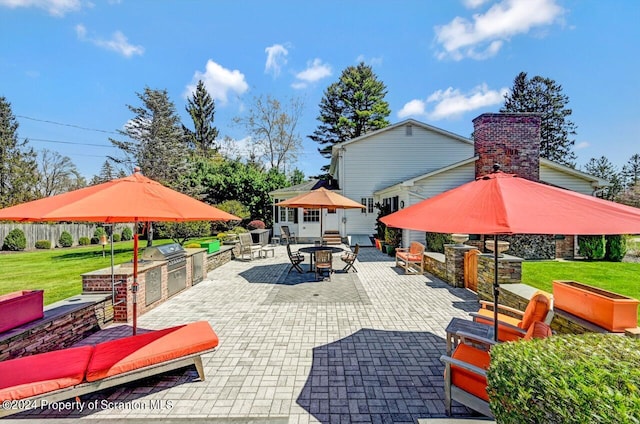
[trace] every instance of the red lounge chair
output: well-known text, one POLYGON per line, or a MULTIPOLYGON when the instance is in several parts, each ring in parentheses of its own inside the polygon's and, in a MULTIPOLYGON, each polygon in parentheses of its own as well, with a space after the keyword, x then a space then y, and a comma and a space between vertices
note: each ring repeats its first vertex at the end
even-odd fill
POLYGON ((9 401, 8 406, 0 409, 0 417, 19 412, 36 406, 45 400, 51 403, 71 398, 191 365, 195 366, 201 380, 205 379, 201 358, 201 355, 212 351, 218 346, 218 338, 207 321, 193 323, 101 343, 94 346, 85 346, 54 351, 0 362, 0 402, 9 401), (17 402, 28 399, 32 402, 17 402))
MULTIPOLYGON (((486 389, 487 385, 486 372, 490 365, 490 358, 489 351, 484 349, 473 346, 466 342, 470 342, 476 345, 485 345, 489 347, 496 342, 469 334, 458 333, 462 341, 450 357, 444 355, 439 359, 445 363, 444 383, 445 397, 445 410, 447 415, 451 415, 451 404, 453 399, 489 417, 493 417, 489 405, 489 399, 486 389)), ((522 340, 527 340, 533 338, 544 338, 552 335, 549 325, 542 322, 537 321, 532 324, 522 340)))
MULTIPOLYGON (((498 335, 499 341, 514 341, 523 337, 533 322, 540 321, 550 324, 553 317, 552 302, 548 295, 538 291, 531 298, 525 310, 521 311, 504 305, 498 305, 498 323, 499 321, 498 335)), ((481 309, 476 313, 470 313, 473 317, 474 321, 490 325, 493 325, 494 320, 493 303, 484 301, 481 301, 481 309)))

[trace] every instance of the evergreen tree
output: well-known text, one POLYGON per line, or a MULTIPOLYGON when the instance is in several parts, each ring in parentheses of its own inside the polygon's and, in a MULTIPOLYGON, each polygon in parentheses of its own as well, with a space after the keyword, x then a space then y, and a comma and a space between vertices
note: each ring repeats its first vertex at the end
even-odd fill
POLYGON ((5 207, 35 199, 34 188, 38 179, 36 154, 32 148, 28 146, 28 140, 19 140, 17 132, 19 125, 12 112, 11 105, 4 96, 0 96, 0 207, 5 207))
POLYGON ((541 156, 548 159, 574 168, 576 156, 572 149, 576 142, 569 137, 576 134, 576 125, 569 118, 573 111, 567 107, 569 100, 568 96, 562 93, 562 86, 551 79, 538 76, 528 79, 526 72, 522 72, 515 78, 512 90, 505 95, 505 103, 500 112, 533 112, 541 115, 541 156))
POLYGON ((610 185, 604 188, 598 193, 599 197, 611 200, 615 199, 617 195, 621 192, 622 186, 619 173, 616 168, 604 155, 599 158, 591 158, 585 166, 585 171, 592 175, 603 179, 609 181, 610 185))
POLYGON ((202 80, 199 80, 195 91, 187 101, 186 111, 188 112, 192 119, 194 127, 194 132, 183 125, 182 127, 190 147, 198 154, 207 157, 209 157, 218 151, 216 140, 218 136, 218 129, 213 125, 215 112, 215 102, 206 89, 202 80))
POLYGON ((627 163, 623 166, 621 174, 624 185, 627 189, 637 185, 638 180, 640 180, 640 154, 633 154, 627 163))
MULTIPOLYGON (((331 147, 337 143, 344 142, 389 125, 387 118, 390 114, 389 104, 384 99, 387 89, 384 83, 379 81, 371 67, 361 62, 356 66, 350 66, 343 71, 338 81, 330 85, 325 91, 320 104, 319 126, 309 138, 323 146, 317 150, 326 158, 331 158, 331 147)), ((327 171, 330 165, 325 165, 322 170, 327 171)))
POLYGON ((117 163, 128 165, 132 170, 136 164, 140 167, 143 174, 165 185, 173 187, 179 183, 180 177, 184 175, 187 169, 188 161, 191 151, 188 147, 179 117, 176 113, 174 104, 170 101, 166 90, 155 90, 145 87, 144 93, 136 93, 143 105, 139 107, 128 105, 129 110, 135 114, 120 133, 133 141, 109 140, 124 153, 122 158, 108 157, 117 163))

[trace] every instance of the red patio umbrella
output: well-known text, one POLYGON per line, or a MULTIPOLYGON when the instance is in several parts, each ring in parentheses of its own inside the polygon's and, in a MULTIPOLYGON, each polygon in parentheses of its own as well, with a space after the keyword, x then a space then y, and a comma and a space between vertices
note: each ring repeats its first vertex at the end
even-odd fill
MULTIPOLYGON (((6 208, 0 210, 0 220, 28 222, 61 221, 82 221, 108 223, 134 222, 137 226, 137 222, 158 221, 187 221, 242 220, 240 218, 164 186, 142 175, 137 167, 133 175, 92 186, 6 208)), ((134 231, 133 284, 133 331, 135 335, 137 323, 137 310, 138 238, 137 231, 134 231)))
MULTIPOLYGON (((286 200, 276 203, 276 206, 295 208, 312 208, 345 209, 364 209, 365 206, 333 191, 321 187, 317 189, 307 192, 286 200)), ((322 216, 320 222, 320 236, 322 240, 322 216)))
MULTIPOLYGON (((497 236, 513 234, 574 234, 589 235, 612 234, 634 234, 640 232, 640 209, 528 180, 514 175, 497 171, 473 181, 381 218, 382 223, 392 227, 430 232, 483 234, 494 235, 494 304, 498 303, 497 263, 498 259, 497 236)), ((495 324, 495 336, 497 341, 497 318, 495 324)))

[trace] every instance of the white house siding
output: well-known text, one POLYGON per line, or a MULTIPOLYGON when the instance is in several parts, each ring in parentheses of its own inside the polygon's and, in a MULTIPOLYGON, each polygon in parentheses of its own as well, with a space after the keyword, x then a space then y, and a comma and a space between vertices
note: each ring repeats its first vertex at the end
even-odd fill
MULTIPOLYGON (((412 126, 412 135, 407 137, 404 125, 362 139, 346 145, 338 165, 339 181, 343 195, 359 202, 362 197, 373 197, 374 192, 420 175, 428 173, 473 156, 473 145, 415 125, 412 126)), ((349 234, 373 234, 377 210, 372 213, 362 213, 358 211, 347 211, 347 223, 342 230, 349 234)))
POLYGON ((584 194, 588 195, 592 195, 594 189, 591 184, 591 182, 586 180, 561 171, 542 165, 540 167, 540 181, 541 181, 584 194))
MULTIPOLYGON (((416 204, 425 199, 430 198, 445 191, 452 189, 474 180, 475 176, 475 166, 473 162, 447 171, 437 174, 425 179, 417 181, 413 186, 408 188, 411 192, 419 195, 421 197, 415 196, 409 196, 410 202, 404 205, 411 205, 416 204)), ((425 233, 417 231, 405 231, 403 235, 403 245, 408 246, 413 240, 425 244, 425 233)))

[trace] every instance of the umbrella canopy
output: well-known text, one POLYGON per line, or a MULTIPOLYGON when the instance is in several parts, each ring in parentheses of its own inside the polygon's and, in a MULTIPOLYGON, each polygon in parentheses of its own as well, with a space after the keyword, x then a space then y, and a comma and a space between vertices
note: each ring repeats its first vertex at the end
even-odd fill
POLYGON ((144 221, 184 221, 207 220, 242 220, 240 218, 166 187, 144 176, 137 171, 133 175, 54 196, 33 201, 0 210, 0 220, 25 221, 82 221, 110 223, 144 221))
POLYGON ((612 234, 631 234, 640 232, 640 209, 631 207, 532 181, 514 175, 497 171, 488 175, 381 218, 385 226, 431 232, 485 234, 494 235, 494 281, 495 339, 498 335, 497 310, 499 290, 497 279, 498 257, 497 234, 576 234, 589 235, 612 234))
MULTIPOLYGON (((152 221, 241 220, 240 218, 166 187, 142 175, 137 168, 133 175, 54 196, 10 207, 0 210, 0 220, 6 220, 28 222, 59 221, 82 221, 110 223, 152 221)), ((136 334, 137 320, 138 234, 134 230, 133 286, 133 333, 136 334)))
MULTIPOLYGON (((321 187, 321 188, 307 192, 286 200, 276 203, 276 206, 295 208, 312 208, 345 209, 364 209, 365 206, 333 191, 321 187)), ((322 239, 322 218, 320 221, 320 235, 322 239)))
POLYGON ((328 190, 323 187, 308 192, 280 202, 275 205, 279 206, 297 208, 325 208, 348 209, 365 208, 365 206, 359 203, 330 190, 328 190))

